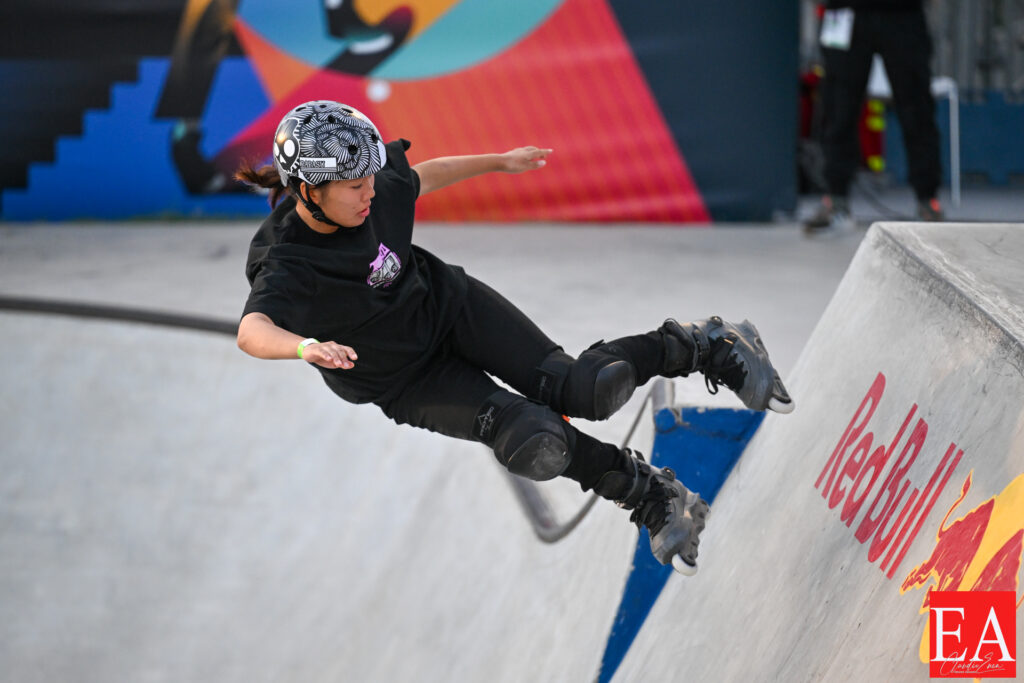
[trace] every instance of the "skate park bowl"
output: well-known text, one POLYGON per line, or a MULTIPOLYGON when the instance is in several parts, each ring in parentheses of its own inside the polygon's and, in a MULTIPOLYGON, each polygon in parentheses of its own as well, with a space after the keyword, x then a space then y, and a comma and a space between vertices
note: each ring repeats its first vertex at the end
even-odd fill
MULTIPOLYGON (((65 310, 0 310, 0 425, 0 678, 15 681, 612 681, 927 680, 928 589, 1014 590, 1019 605, 1024 503, 1024 227, 1017 225, 876 223, 869 231, 786 381, 798 407, 792 415, 766 415, 716 493, 695 577, 649 573, 635 529, 616 506, 598 501, 566 534, 542 540, 517 489, 483 446, 392 424, 376 410, 339 402, 314 375, 287 363, 256 363, 239 352, 227 327, 184 320, 135 321, 107 310, 82 319, 65 310), (957 529, 975 528, 967 544, 957 529)), ((701 459, 666 434, 683 423, 700 432, 703 409, 675 405, 668 393, 641 416, 631 442, 658 458, 701 459)), ((574 515, 564 504, 553 506, 555 522, 574 515)))
POLYGON ((1019 624, 1021 558, 1024 512, 1024 225, 938 225, 877 223, 870 229, 787 381, 798 408, 791 416, 768 415, 718 496, 702 542, 702 569, 692 581, 669 581, 620 667, 617 680, 644 680, 685 664, 687 680, 915 681, 929 679, 926 595, 931 590, 1014 590, 1019 624))

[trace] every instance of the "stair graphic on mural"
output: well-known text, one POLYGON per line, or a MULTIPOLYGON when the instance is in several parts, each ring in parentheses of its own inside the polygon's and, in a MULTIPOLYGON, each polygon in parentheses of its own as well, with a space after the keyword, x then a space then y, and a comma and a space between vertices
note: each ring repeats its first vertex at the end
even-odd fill
POLYGON ((102 62, 74 60, 0 60, 0 82, 5 83, 5 91, 18 94, 0 99, 0 126, 10 134, 4 144, 4 153, 0 161, 0 190, 27 187, 29 165, 55 161, 58 137, 81 135, 86 111, 90 109, 106 109, 110 102, 112 85, 117 82, 131 82, 137 78, 137 62, 133 59, 110 59, 102 62))
MULTIPOLYGON (((266 198, 251 194, 195 195, 188 193, 171 158, 172 132, 177 121, 153 116, 170 67, 168 58, 144 58, 134 61, 130 80, 115 79, 109 86, 103 106, 82 111, 71 132, 57 135, 47 149, 48 158, 29 160, 20 187, 0 187, 4 194, 0 214, 4 220, 56 220, 191 217, 207 214, 249 216, 265 212, 266 198), (58 201, 54 201, 54 188, 70 188, 58 201)), ((252 116, 256 116, 268 106, 259 84, 245 60, 227 57, 219 68, 217 86, 209 99, 204 120, 203 154, 212 155, 252 116)))

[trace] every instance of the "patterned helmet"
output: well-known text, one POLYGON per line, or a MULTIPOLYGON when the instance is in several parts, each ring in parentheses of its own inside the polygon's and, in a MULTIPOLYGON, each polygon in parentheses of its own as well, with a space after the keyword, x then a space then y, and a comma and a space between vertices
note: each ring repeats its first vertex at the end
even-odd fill
POLYGON ((386 151, 378 130, 366 116, 352 107, 332 101, 310 101, 298 106, 286 115, 278 126, 274 140, 273 153, 274 163, 283 185, 288 185, 289 178, 297 178, 313 185, 335 180, 351 180, 373 175, 386 164, 386 151))

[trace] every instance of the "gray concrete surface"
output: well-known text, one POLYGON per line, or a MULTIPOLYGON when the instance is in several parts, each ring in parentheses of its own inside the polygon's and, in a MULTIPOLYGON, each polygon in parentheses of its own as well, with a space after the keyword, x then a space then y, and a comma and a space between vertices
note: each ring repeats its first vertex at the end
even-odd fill
POLYGON ((713 546, 694 580, 669 582, 619 671, 621 681, 655 680, 684 660, 689 681, 928 681, 928 612, 921 608, 928 590, 1013 590, 1020 606, 1021 555, 1013 539, 1024 533, 1024 317, 1024 225, 967 225, 875 224, 789 376, 798 408, 792 415, 768 415, 717 498, 701 548, 713 546), (941 544, 943 519, 947 527, 990 500, 994 510, 974 545, 964 535, 941 544), (880 375, 885 380, 871 401, 865 398, 880 375), (962 504, 954 509, 969 474, 971 479, 962 504), (999 549, 1010 552, 1001 565, 999 549), (923 579, 909 580, 919 568, 923 579))
MULTIPOLYGON (((780 369, 791 367, 859 243, 861 233, 830 241, 806 241, 795 224, 708 228, 530 225, 425 225, 417 228, 416 242, 492 285, 541 324, 542 328, 571 353, 578 353, 595 341, 653 329, 667 317, 696 320, 716 313, 728 319, 750 318, 759 327, 780 369)), ((133 225, 0 225, 0 294, 39 297, 132 306, 237 319, 248 290, 243 271, 247 243, 255 229, 252 224, 139 224, 133 225)), ((594 426, 600 435, 610 439, 621 432, 631 410, 623 410, 617 421, 594 426)), ((703 398, 703 384, 693 381, 680 387, 683 397, 703 398)))
MULTIPOLYGON (((118 323, 0 312, 0 610, 0 678, 21 681, 84 681, 591 680, 620 599, 636 536, 625 512, 599 504, 576 533, 554 547, 538 544, 494 461, 481 446, 392 425, 373 408, 340 403, 301 362, 261 362, 246 357, 224 336, 118 323)), ((863 231, 834 241, 807 241, 794 225, 707 227, 421 225, 415 241, 500 289, 573 353, 601 339, 650 329, 668 315, 688 320, 714 314, 756 322, 782 374, 789 378, 863 237, 863 231)), ((253 224, 0 225, 0 294, 103 303, 236 319, 247 291, 241 268, 253 224)), ((719 605, 735 593, 679 579, 671 584, 648 625, 671 622, 675 638, 686 639, 672 612, 689 591, 707 590, 706 605, 719 605)), ((618 681, 675 670, 650 668, 658 639, 639 640, 618 681)), ((637 410, 638 397, 610 422, 581 426, 601 438, 617 441, 637 410)), ((677 397, 686 402, 734 404, 728 395, 709 400, 699 379, 677 382, 677 397)), ((737 568, 699 573, 698 580, 734 580, 737 568)), ((553 496, 575 503, 578 491, 552 481, 553 496)), ((817 380, 805 372, 796 383, 801 393, 813 391, 817 380)), ((707 547, 728 548, 733 540, 711 536, 707 547)), ((749 490, 749 473, 733 495, 749 490)), ((701 639, 703 647, 736 647, 701 639)))
MULTIPOLYGON (((483 447, 392 425, 374 408, 342 404, 301 363, 250 360, 227 337, 119 323, 0 312, 0 468, 0 669, 16 681, 446 681, 590 680, 621 596, 636 534, 625 512, 599 504, 576 532, 555 547, 539 544, 496 464, 483 447)), ((416 241, 496 286, 574 353, 596 340, 649 329, 670 315, 685 319, 715 314, 756 320, 783 367, 791 367, 858 243, 810 243, 792 227, 695 228, 468 225, 420 227, 416 241)), ((0 226, 0 292, 236 318, 247 291, 241 267, 253 225, 50 225, 0 226)), ((545 492, 567 515, 583 501, 577 486, 567 481, 546 484, 545 492)), ((618 442, 637 409, 633 404, 607 423, 582 426, 599 437, 618 442)), ((702 381, 686 383, 696 399, 705 397, 702 381)))

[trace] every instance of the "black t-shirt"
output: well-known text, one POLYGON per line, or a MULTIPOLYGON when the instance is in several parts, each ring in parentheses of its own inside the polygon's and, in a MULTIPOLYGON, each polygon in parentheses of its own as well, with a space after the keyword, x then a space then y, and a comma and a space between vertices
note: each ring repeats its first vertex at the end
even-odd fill
POLYGON ((357 228, 341 228, 328 235, 310 229, 295 212, 296 199, 289 197, 282 201, 262 224, 251 242, 245 271, 252 289, 242 313, 263 312, 279 327, 299 335, 351 346, 359 356, 354 368, 347 370, 318 368, 330 388, 347 401, 359 403, 388 399, 438 348, 464 305, 467 286, 465 273, 411 243, 419 179, 404 154, 410 143, 403 140, 387 143, 387 164, 375 177, 375 195, 368 218, 357 228))

